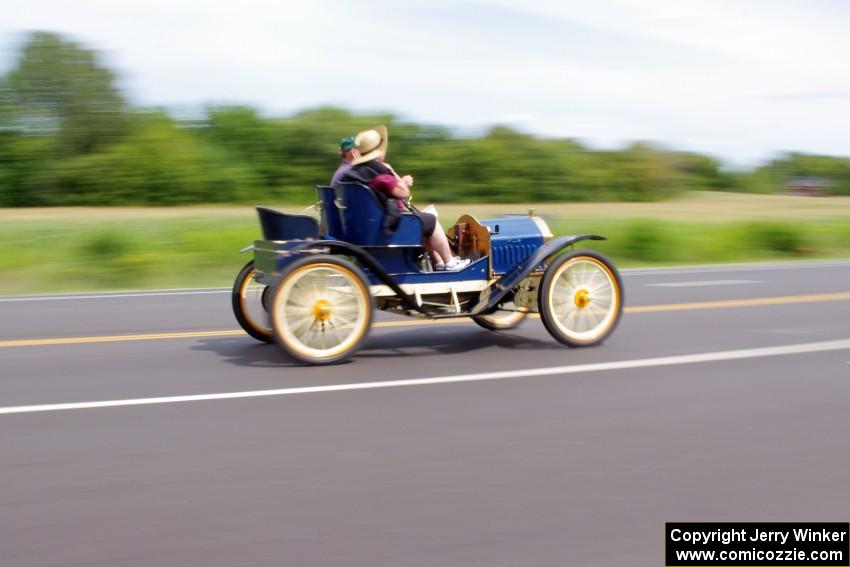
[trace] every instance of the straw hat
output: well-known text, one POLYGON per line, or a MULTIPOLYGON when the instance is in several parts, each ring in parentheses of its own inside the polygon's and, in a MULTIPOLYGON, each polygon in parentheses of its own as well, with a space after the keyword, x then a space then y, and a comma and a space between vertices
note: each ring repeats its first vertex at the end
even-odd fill
POLYGON ((360 132, 355 137, 355 143, 361 155, 352 161, 352 165, 357 165, 374 159, 386 155, 388 140, 388 133, 385 125, 378 125, 372 129, 360 132))

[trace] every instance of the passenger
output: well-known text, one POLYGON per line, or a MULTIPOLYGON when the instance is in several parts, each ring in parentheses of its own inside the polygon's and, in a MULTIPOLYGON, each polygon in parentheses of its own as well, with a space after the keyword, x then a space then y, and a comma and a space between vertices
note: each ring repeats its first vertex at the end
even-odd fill
POLYGON ((342 161, 334 173, 330 181, 330 185, 332 186, 339 182, 343 176, 351 169, 353 160, 360 156, 355 144, 355 138, 352 136, 346 136, 340 141, 339 152, 342 158, 342 161))
POLYGON ((379 125, 372 129, 358 133, 355 139, 355 145, 361 156, 352 160, 352 166, 340 179, 344 182, 355 182, 367 185, 382 193, 386 197, 385 209, 390 228, 394 228, 393 221, 397 222, 398 216, 404 212, 411 212, 417 215, 422 221, 424 244, 430 255, 435 270, 460 270, 469 264, 470 260, 453 255, 447 237, 435 215, 418 211, 409 204, 414 178, 410 175, 399 176, 392 167, 384 161, 388 143, 388 134, 385 126, 379 125))

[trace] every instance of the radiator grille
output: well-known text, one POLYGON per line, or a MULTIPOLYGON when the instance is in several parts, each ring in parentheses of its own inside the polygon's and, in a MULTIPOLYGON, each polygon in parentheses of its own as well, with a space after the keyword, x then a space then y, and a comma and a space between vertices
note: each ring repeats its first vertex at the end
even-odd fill
POLYGON ((529 257, 536 249, 537 245, 528 243, 504 244, 500 244, 493 243, 493 258, 494 270, 498 273, 503 273, 509 270, 529 257))

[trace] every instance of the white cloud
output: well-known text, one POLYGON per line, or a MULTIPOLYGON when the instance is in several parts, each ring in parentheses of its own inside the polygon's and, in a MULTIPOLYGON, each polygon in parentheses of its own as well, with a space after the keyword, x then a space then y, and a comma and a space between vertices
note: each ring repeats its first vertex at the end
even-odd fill
POLYGON ((850 19, 850 7, 840 2, 756 2, 655 0, 578 2, 509 0, 471 1, 378 1, 354 3, 339 0, 208 2, 181 0, 92 0, 70 3, 59 0, 34 0, 16 5, 0 24, 0 38, 9 46, 14 33, 34 28, 66 32, 106 52, 110 66, 120 68, 133 98, 147 104, 188 105, 214 101, 247 102, 277 113, 333 102, 360 109, 388 109, 416 119, 445 123, 470 130, 503 120, 540 134, 583 138, 600 146, 632 139, 654 139, 676 147, 713 152, 731 161, 749 162, 783 149, 850 154, 850 99, 850 75, 842 58, 850 51, 850 37, 844 32, 850 19))

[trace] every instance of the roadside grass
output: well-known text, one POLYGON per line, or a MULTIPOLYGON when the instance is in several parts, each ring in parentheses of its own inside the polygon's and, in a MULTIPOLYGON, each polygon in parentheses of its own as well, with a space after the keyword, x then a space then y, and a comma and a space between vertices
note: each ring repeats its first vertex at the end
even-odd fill
POLYGON ((596 220, 578 223, 559 221, 551 223, 555 234, 592 233, 606 236, 607 241, 591 243, 593 247, 609 256, 624 267, 736 262, 850 257, 850 219, 836 219, 798 223, 783 221, 738 221, 723 223, 709 223, 636 219, 625 221, 596 220))
MULTIPOLYGON (((468 213, 484 218, 489 215, 508 213, 523 213, 533 208, 539 213, 565 219, 646 219, 680 221, 721 222, 762 219, 804 221, 839 218, 850 218, 850 197, 812 197, 714 192, 685 192, 668 200, 649 202, 621 202, 497 204, 477 203, 462 204, 440 203, 439 210, 443 219, 453 219, 468 213)), ((36 208, 0 208, 0 224, 13 221, 63 221, 84 218, 97 221, 155 219, 244 219, 253 218, 253 208, 243 205, 207 205, 180 207, 58 207, 36 208)), ((299 212, 312 203, 307 202, 297 205, 270 202, 261 204, 271 206, 287 212, 299 212)), ((416 203, 421 207, 427 203, 416 203)))
POLYGON ((169 218, 118 222, 110 221, 68 221, 41 226, 29 223, 7 222, 0 227, 0 293, 9 294, 114 289, 137 289, 171 287, 199 287, 229 285, 238 270, 250 257, 238 253, 239 249, 259 238, 259 228, 254 220, 190 219, 169 218))
MULTIPOLYGON (((0 295, 66 291, 227 286, 250 256, 237 251, 261 236, 251 207, 196 207, 153 209, 0 209, 0 295)), ((608 241, 587 243, 611 257, 620 267, 789 259, 850 257, 850 200, 815 199, 792 197, 745 195, 747 205, 726 216, 705 213, 729 204, 728 195, 697 196, 674 203, 622 204, 592 204, 592 214, 580 204, 536 205, 537 212, 547 218, 555 234, 595 233, 606 236, 608 241), (801 207, 798 198, 816 204, 794 217, 791 210, 801 207), (642 205, 638 211, 621 209, 627 205, 642 205), (671 212, 682 206, 690 213, 671 212)), ((471 213, 481 218, 499 212, 524 212, 522 205, 440 205, 442 223, 449 224, 462 213, 471 213)))

